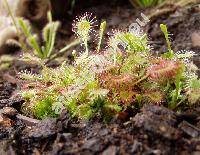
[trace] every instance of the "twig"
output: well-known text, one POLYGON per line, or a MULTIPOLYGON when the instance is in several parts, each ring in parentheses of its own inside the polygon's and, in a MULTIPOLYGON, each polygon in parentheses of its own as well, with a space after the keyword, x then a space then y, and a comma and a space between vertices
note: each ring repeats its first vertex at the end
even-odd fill
POLYGON ((11 10, 7 0, 4 0, 5 4, 10 16, 17 31, 18 35, 20 34, 19 30, 17 26, 16 22, 11 10))
POLYGON ((174 1, 176 0, 172 0, 170 1, 166 1, 157 6, 158 7, 153 8, 153 14, 152 12, 149 16, 150 19, 151 17, 151 19, 162 15, 165 14, 173 12, 179 7, 184 7, 190 4, 197 3, 197 0, 181 0, 177 2, 174 1), (166 7, 167 6, 169 7, 166 7), (155 11, 156 10, 158 11, 155 11))
POLYGON ((26 50, 24 49, 27 49, 24 47, 26 47, 22 40, 20 36, 20 31, 17 26, 17 24, 14 17, 9 5, 7 0, 4 0, 4 2, 8 11, 11 18, 13 22, 15 29, 16 27, 17 34, 19 37, 19 41, 22 47, 22 49, 26 50))
POLYGON ((39 123, 39 120, 27 117, 20 114, 19 114, 15 117, 17 117, 17 119, 21 120, 28 126, 33 126, 39 123))

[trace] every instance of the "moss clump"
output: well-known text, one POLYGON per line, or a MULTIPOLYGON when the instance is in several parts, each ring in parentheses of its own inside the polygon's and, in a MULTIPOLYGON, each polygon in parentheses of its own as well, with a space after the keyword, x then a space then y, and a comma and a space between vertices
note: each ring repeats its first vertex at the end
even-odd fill
POLYGON ((53 117, 57 116, 53 110, 52 112, 52 104, 54 101, 55 100, 50 97, 49 97, 47 98, 46 98, 42 100, 38 101, 38 103, 35 103, 34 107, 33 105, 33 110, 36 117, 40 119, 44 118, 45 117, 53 117))

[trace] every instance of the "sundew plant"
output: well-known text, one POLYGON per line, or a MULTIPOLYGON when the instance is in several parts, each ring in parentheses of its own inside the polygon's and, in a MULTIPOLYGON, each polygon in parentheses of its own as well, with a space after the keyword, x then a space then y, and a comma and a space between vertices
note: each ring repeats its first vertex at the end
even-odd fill
POLYGON ((19 72, 19 77, 25 80, 20 93, 25 100, 23 111, 27 113, 29 111, 36 117, 41 119, 48 116, 54 117, 61 113, 63 109, 67 109, 71 116, 81 119, 89 119, 94 117, 101 116, 106 119, 126 110, 128 108, 140 107, 145 104, 162 104, 172 109, 181 108, 186 105, 191 106, 199 102, 200 96, 200 81, 196 73, 197 68, 191 61, 193 54, 192 52, 183 51, 175 53, 171 48, 171 44, 169 40, 169 34, 165 25, 160 25, 168 46, 168 50, 164 54, 156 55, 152 54, 154 50, 150 47, 146 34, 135 35, 126 31, 113 31, 114 33, 106 43, 108 48, 102 51, 101 46, 104 39, 103 35, 106 28, 106 22, 102 22, 97 33, 99 40, 96 51, 91 51, 88 44, 88 40, 91 39, 91 32, 95 33, 93 27, 97 27, 95 17, 94 19, 91 14, 88 13, 76 19, 73 24, 73 30, 84 46, 84 50, 79 52, 73 51, 74 60, 73 64, 62 63, 60 67, 54 68, 50 68, 43 64, 39 58, 28 56, 29 60, 40 64, 42 68, 40 74, 32 74, 26 71, 19 72), (123 49, 120 48, 120 43, 128 45, 123 49))

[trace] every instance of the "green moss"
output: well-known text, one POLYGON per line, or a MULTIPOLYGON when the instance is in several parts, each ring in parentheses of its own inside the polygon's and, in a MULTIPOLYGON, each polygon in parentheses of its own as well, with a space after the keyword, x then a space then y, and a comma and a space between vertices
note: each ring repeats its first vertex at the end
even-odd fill
POLYGON ((36 103, 35 104, 33 107, 33 112, 36 117, 40 119, 42 119, 46 117, 55 117, 57 116, 53 110, 52 109, 52 104, 56 101, 53 98, 49 97, 48 97, 44 99, 40 101, 39 101, 36 103))

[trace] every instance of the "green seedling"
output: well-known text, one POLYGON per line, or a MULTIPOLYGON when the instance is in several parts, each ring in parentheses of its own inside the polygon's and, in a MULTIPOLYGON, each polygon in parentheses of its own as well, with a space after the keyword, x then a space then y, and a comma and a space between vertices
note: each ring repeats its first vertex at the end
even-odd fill
POLYGON ((133 6, 137 7, 144 8, 155 6, 161 3, 162 2, 166 1, 164 0, 130 0, 130 1, 133 5, 133 6))
POLYGON ((49 58, 51 55, 54 48, 54 47, 56 36, 57 31, 59 26, 59 22, 53 22, 52 20, 52 16, 50 12, 48 12, 48 20, 49 20, 48 24, 44 27, 42 35, 42 40, 43 38, 44 45, 40 46, 39 42, 38 41, 38 36, 36 34, 32 34, 31 29, 31 27, 26 24, 23 20, 24 19, 19 19, 18 24, 19 22, 20 27, 24 34, 27 39, 28 44, 29 44, 34 51, 34 54, 43 59, 45 58, 49 58))

